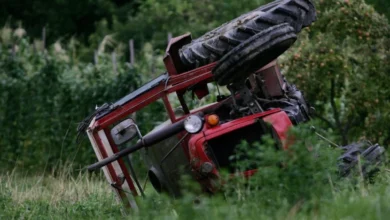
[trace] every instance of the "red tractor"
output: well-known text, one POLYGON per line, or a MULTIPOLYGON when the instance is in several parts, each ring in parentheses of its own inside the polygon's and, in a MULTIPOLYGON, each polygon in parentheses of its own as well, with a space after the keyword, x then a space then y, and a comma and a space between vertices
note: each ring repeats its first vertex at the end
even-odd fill
MULTIPOLYGON (((181 189, 179 177, 184 174, 188 174, 198 181, 204 191, 212 193, 218 191, 220 184, 220 170, 224 169, 235 172, 230 159, 235 152, 235 148, 244 140, 249 143, 260 142, 265 134, 271 134, 280 149, 287 149, 291 143, 287 133, 290 127, 310 120, 310 109, 303 96, 302 92, 293 85, 289 84, 280 72, 275 60, 294 43, 301 29, 310 25, 316 18, 315 8, 310 0, 278 0, 243 15, 193 41, 190 35, 185 35, 174 38, 169 42, 164 59, 167 72, 158 77, 114 103, 101 106, 80 125, 79 131, 86 131, 99 161, 88 167, 90 171, 102 168, 107 179, 125 206, 136 208, 135 196, 143 194, 143 190, 136 176, 131 160, 127 156, 137 151, 141 152, 148 170, 148 178, 155 189, 160 192, 166 192, 174 196, 180 195, 181 189), (132 118, 132 114, 159 100, 164 103, 169 120, 159 125, 145 135, 141 134, 136 123, 132 118), (193 94, 199 99, 205 99, 209 93, 209 85, 226 86, 229 95, 218 95, 215 102, 193 109, 188 101, 188 94, 193 94), (176 99, 172 99, 171 95, 176 95, 176 99), (135 140, 134 144, 129 146, 130 142, 135 140)), ((368 165, 372 164, 376 165, 383 162, 384 149, 378 145, 361 142, 342 147, 346 151, 340 158, 340 175, 347 176, 358 161, 359 154, 366 162, 362 167, 364 173, 369 173, 368 165)), ((256 169, 244 171, 245 176, 249 177, 255 173, 256 169)))

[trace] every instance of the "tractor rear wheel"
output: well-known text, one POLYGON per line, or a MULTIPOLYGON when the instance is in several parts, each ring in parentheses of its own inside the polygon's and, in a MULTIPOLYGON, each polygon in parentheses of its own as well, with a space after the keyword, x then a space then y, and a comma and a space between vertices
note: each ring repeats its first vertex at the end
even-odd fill
POLYGON ((243 15, 209 32, 181 48, 179 52, 182 63, 188 67, 188 69, 193 69, 210 63, 218 60, 235 47, 257 34, 265 30, 283 23, 288 23, 294 30, 296 34, 300 32, 302 28, 310 25, 316 18, 316 14, 314 4, 309 0, 279 0, 270 3, 243 15))
POLYGON ((252 73, 274 60, 288 49, 296 41, 297 37, 293 27, 286 23, 275 26, 271 27, 253 36, 236 47, 219 60, 213 71, 214 77, 219 85, 226 85, 232 83, 241 83, 252 73))

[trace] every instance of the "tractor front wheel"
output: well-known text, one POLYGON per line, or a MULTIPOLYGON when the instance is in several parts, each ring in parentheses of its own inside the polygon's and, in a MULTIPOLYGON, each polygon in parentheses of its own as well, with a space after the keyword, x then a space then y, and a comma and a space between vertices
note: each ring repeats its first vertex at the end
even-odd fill
POLYGON ((341 147, 345 151, 339 159, 339 172, 342 177, 346 177, 353 173, 360 173, 364 178, 368 178, 372 176, 377 170, 378 172, 378 167, 386 162, 385 149, 377 144, 373 145, 367 141, 355 143, 341 147))

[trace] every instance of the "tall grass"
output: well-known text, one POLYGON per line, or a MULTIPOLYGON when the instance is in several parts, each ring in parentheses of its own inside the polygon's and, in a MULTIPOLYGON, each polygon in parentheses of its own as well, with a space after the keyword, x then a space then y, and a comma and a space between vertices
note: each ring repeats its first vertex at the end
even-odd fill
MULTIPOLYGON (((255 164, 260 167, 258 173, 248 180, 240 177, 238 173, 235 179, 223 174, 225 184, 222 192, 212 196, 199 193, 197 184, 193 182, 186 182, 182 198, 171 198, 166 195, 160 195, 148 188, 146 198, 139 199, 139 212, 131 211, 127 217, 134 219, 285 219, 386 219, 390 213, 390 188, 388 184, 390 179, 390 173, 385 166, 370 182, 358 176, 345 179, 338 178, 336 162, 339 151, 330 148, 311 135, 309 129, 299 129, 300 136, 296 140, 296 144, 287 151, 276 150, 268 141, 251 146, 243 145, 238 153, 245 152, 249 159, 237 167, 244 170, 247 164, 255 164)), ((121 214, 121 205, 117 204, 109 185, 105 182, 103 176, 81 172, 77 176, 72 175, 70 169, 65 168, 33 177, 24 175, 20 169, 0 176, 0 219, 116 219, 126 217, 121 214)))
MULTIPOLYGON (((341 188, 335 188, 308 200, 299 200, 294 203, 290 203, 281 196, 277 198, 269 197, 263 197, 255 190, 236 185, 234 193, 227 196, 217 195, 213 197, 186 194, 182 198, 174 199, 154 193, 150 193, 147 198, 140 200, 141 209, 137 212, 130 213, 129 218, 136 219, 277 219, 386 219, 390 214, 390 187, 388 183, 390 179, 390 174, 386 171, 381 174, 374 185, 361 184, 353 185, 348 183, 341 188), (327 197, 326 201, 320 201, 320 197, 327 197), (268 206, 263 202, 268 201, 268 206)), ((16 171, 0 176, 0 219, 116 219, 123 218, 120 205, 116 203, 114 195, 106 182, 101 178, 85 173, 80 173, 77 177, 73 177, 64 172, 57 176, 47 173, 40 176, 30 177, 22 175, 16 171)), ((306 189, 310 191, 314 185, 305 185, 306 189)), ((275 190, 282 183, 275 183, 275 190)))
POLYGON ((11 172, 0 175, 0 214, 0 219, 58 219, 81 218, 91 218, 98 215, 102 218, 116 215, 120 216, 120 212, 117 213, 120 207, 115 200, 114 195, 100 176, 92 175, 80 172, 77 176, 72 175, 70 169, 63 168, 61 171, 55 171, 34 176, 28 175, 19 170, 15 170, 11 172))

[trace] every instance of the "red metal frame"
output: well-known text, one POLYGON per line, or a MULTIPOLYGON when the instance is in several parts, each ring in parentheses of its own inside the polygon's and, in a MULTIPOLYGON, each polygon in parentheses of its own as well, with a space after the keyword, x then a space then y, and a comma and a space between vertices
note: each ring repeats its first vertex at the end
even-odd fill
MULTIPOLYGON (((109 129, 104 129, 104 131, 112 148, 113 152, 115 153, 119 151, 118 147, 115 144, 111 136, 106 134, 110 134, 111 133, 107 130, 109 129)), ((138 196, 138 194, 134 185, 132 181, 128 181, 130 189, 132 192, 133 196, 138 196)), ((123 159, 119 159, 118 162, 122 170, 126 170, 126 168, 123 159)), ((126 180, 131 180, 131 178, 128 172, 124 172, 123 174, 126 180)))
MULTIPOLYGON (((216 63, 212 63, 208 65, 186 72, 184 67, 177 62, 178 56, 178 48, 185 44, 191 39, 190 35, 184 35, 172 40, 169 45, 164 60, 169 77, 166 82, 162 82, 147 92, 118 107, 106 115, 96 120, 89 128, 93 137, 96 141, 97 148, 103 159, 108 156, 106 149, 99 136, 99 131, 103 131, 109 143, 109 150, 115 154, 119 151, 117 147, 110 136, 109 127, 159 99, 163 100, 166 109, 171 121, 175 122, 182 118, 176 118, 167 96, 171 93, 176 92, 182 105, 188 115, 188 112, 182 96, 188 88, 214 81, 212 71, 216 63)), ((204 143, 208 140, 254 123, 259 119, 270 122, 282 142, 284 148, 288 148, 287 131, 292 124, 287 115, 279 109, 275 109, 269 111, 245 117, 214 127, 205 126, 204 130, 198 134, 188 136, 187 140, 181 144, 194 170, 199 170, 201 165, 205 162, 212 162, 205 152, 204 143)), ((123 175, 129 186, 133 196, 137 196, 138 194, 131 177, 122 159, 119 159, 118 162, 121 174, 114 169, 113 164, 107 165, 108 172, 112 180, 118 183, 120 180, 118 175, 123 175)), ((216 189, 216 181, 213 181, 213 177, 218 177, 219 174, 215 167, 207 179, 199 175, 198 181, 212 192, 216 189)), ((122 186, 118 185, 115 189, 122 200, 126 200, 126 196, 122 189, 122 186)), ((247 171, 245 175, 252 175, 257 171, 247 171)), ((199 94, 204 94, 204 85, 199 92, 199 94)), ((131 201, 127 201, 125 206, 131 206, 131 201)), ((184 134, 178 134, 179 137, 184 134)))
MULTIPOLYGON (((123 173, 127 182, 128 182, 131 191, 134 196, 137 196, 137 192, 132 181, 128 172, 125 172, 128 170, 123 167, 122 166, 124 166, 122 159, 118 160, 118 161, 120 165, 121 164, 121 168, 124 172, 123 173)), ((94 138, 96 141, 103 158, 105 158, 108 156, 106 151, 100 138, 97 132, 93 133, 94 138)), ((132 206, 131 205, 127 199, 127 196, 124 191, 120 185, 117 185, 117 189, 118 188, 122 190, 116 190, 120 197, 123 202, 123 203, 126 208, 130 208, 132 206)), ((118 183, 120 182, 119 177, 114 169, 113 164, 108 164, 107 166, 109 174, 115 183, 110 183, 113 184, 118 183)), ((114 147, 113 150, 114 152, 114 147)))
MULTIPOLYGON (((93 129, 103 129, 123 119, 129 115, 162 98, 166 99, 167 95, 174 92, 180 91, 189 87, 197 84, 203 82, 207 82, 212 81, 213 76, 211 72, 216 63, 213 63, 202 67, 179 75, 170 76, 166 83, 162 83, 154 88, 150 91, 146 93, 139 96, 138 97, 113 111, 104 117, 96 121, 94 125, 93 129)), ((173 112, 172 108, 168 101, 165 105, 169 113, 172 111, 170 115, 171 119, 174 122, 178 120, 172 114, 173 112)))
MULTIPOLYGON (((206 178, 200 173, 201 165, 207 162, 213 164, 214 164, 213 160, 206 154, 205 143, 213 138, 221 136, 250 125, 256 123, 256 120, 261 119, 267 122, 271 122, 271 125, 282 142, 284 149, 288 148, 288 131, 292 124, 286 113, 280 109, 275 109, 260 113, 237 119, 215 127, 209 128, 205 127, 203 131, 191 137, 188 143, 189 152, 190 154, 190 163, 194 171, 199 174, 197 177, 199 182, 210 191, 213 192, 217 190, 216 182, 215 180, 219 177, 219 173, 215 165, 212 171, 208 174, 208 178, 206 178)), ((252 170, 244 173, 243 176, 249 176, 254 174, 257 170, 252 170)))
MULTIPOLYGON (((107 158, 107 153, 99 137, 98 132, 103 129, 107 137, 113 153, 117 153, 119 151, 117 146, 113 142, 107 129, 112 125, 127 117, 133 113, 158 100, 158 99, 162 99, 166 108, 168 114, 172 122, 176 122, 178 120, 175 116, 172 107, 169 102, 168 98, 168 94, 175 92, 179 92, 197 84, 212 81, 212 75, 211 71, 215 65, 215 62, 206 66, 178 75, 171 75, 166 82, 161 83, 157 86, 144 94, 139 96, 101 118, 97 120, 90 128, 92 132, 103 158, 107 158)), ((121 171, 129 185, 131 191, 134 196, 137 196, 138 194, 130 175, 126 168, 122 159, 118 160, 121 171)), ((115 182, 119 182, 118 174, 113 167, 111 163, 107 166, 109 174, 115 182)), ((118 190, 117 191, 123 201, 126 196, 123 191, 121 186, 117 186, 118 190)), ((185 149, 185 151, 188 157, 188 149, 185 149)), ((182 148, 186 148, 183 144, 182 148)), ((129 202, 125 205, 128 206, 129 202)))

